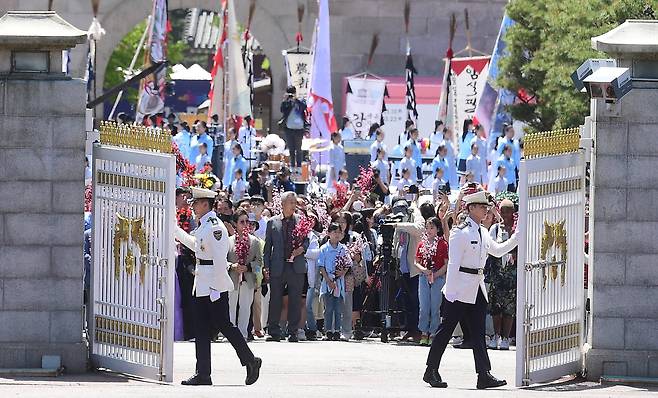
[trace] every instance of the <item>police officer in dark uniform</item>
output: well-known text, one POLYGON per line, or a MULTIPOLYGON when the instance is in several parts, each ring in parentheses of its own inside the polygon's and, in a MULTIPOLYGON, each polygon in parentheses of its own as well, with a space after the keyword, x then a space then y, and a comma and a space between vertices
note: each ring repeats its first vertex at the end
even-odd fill
POLYGON ((423 379, 433 387, 444 388, 448 385, 441 379, 438 370, 442 356, 458 322, 466 324, 471 334, 471 340, 477 375, 477 389, 505 386, 507 381, 497 379, 490 374, 491 367, 485 341, 485 323, 488 299, 483 272, 488 253, 499 258, 517 246, 517 238, 515 233, 507 242, 499 243, 491 238, 486 228, 480 225, 493 204, 493 198, 486 192, 480 191, 464 197, 468 215, 465 221, 453 228, 449 241, 449 255, 446 282, 443 289, 443 305, 442 322, 434 339, 426 363, 427 367, 423 379))

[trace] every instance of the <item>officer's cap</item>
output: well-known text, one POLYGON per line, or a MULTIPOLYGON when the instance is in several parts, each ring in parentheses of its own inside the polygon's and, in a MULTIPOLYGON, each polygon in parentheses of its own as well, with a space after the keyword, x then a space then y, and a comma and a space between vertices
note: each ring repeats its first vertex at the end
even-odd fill
POLYGON ((485 191, 479 191, 465 196, 464 195, 463 200, 466 205, 473 204, 484 204, 489 205, 493 203, 493 199, 489 193, 485 191))
POLYGON ((218 193, 208 189, 195 187, 191 187, 191 191, 193 199, 215 199, 218 193))

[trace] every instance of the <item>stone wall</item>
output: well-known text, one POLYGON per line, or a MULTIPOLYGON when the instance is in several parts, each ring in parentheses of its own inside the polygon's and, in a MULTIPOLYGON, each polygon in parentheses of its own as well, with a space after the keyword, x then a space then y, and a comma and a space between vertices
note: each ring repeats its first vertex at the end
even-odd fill
MULTIPOLYGON (((378 75, 404 76, 406 44, 402 14, 404 4, 403 0, 330 0, 333 96, 337 115, 342 112, 342 77, 364 71, 372 35, 378 31, 380 35, 380 44, 370 71, 378 75)), ((507 0, 412 0, 410 39, 415 64, 420 76, 442 76, 444 66, 442 60, 447 47, 450 15, 454 12, 459 20, 453 48, 457 51, 465 47, 464 9, 468 7, 471 23, 473 48, 487 53, 491 52, 499 29, 507 0)), ((296 8, 299 1, 305 3, 307 12, 303 24, 304 44, 310 47, 314 22, 318 12, 316 0, 258 0, 252 30, 272 62, 273 82, 273 119, 279 119, 279 105, 286 83, 281 51, 294 46, 297 27, 296 8)), ((121 39, 150 13, 151 0, 102 0, 98 18, 108 33, 98 44, 97 55, 98 62, 97 73, 99 94, 102 89, 106 66, 113 50, 121 39)), ((87 30, 92 20, 90 0, 54 0, 54 9, 66 20, 80 29, 87 30)), ((9 9, 26 10, 45 9, 47 0, 0 0, 0 15, 9 9)), ((198 7, 209 10, 217 9, 218 0, 169 0, 170 9, 198 7)), ((73 51, 72 67, 76 77, 83 77, 86 64, 87 46, 81 45, 73 51)), ((249 1, 235 0, 239 23, 246 23, 249 1)))
POLYGON ((80 79, 68 80, 0 80, 0 368, 41 368, 41 355, 60 355, 67 370, 75 372, 85 371, 86 366, 86 346, 82 341, 83 260, 82 255, 85 121, 84 101, 86 85, 80 79))
POLYGON ((602 375, 641 376, 658 377, 658 308, 658 204, 658 114, 658 85, 635 82, 633 90, 621 100, 619 116, 611 116, 603 103, 596 104, 595 127, 596 158, 593 217, 594 221, 591 342, 593 348, 588 355, 588 373, 594 381, 602 375))

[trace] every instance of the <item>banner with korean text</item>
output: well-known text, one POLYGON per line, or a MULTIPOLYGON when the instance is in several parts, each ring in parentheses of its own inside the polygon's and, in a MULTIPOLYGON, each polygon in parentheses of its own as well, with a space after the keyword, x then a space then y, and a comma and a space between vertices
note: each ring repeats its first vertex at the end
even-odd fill
POLYGON ((455 131, 461 131, 464 119, 473 119, 478 103, 483 92, 487 80, 490 56, 478 56, 476 57, 465 57, 453 58, 451 61, 451 100, 453 120, 455 131))
POLYGON ((299 53, 283 51, 284 60, 286 69, 287 81, 288 86, 296 86, 298 97, 306 99, 308 95, 310 84, 310 72, 313 60, 312 54, 308 53, 299 53))
POLYGON ((360 77, 348 78, 348 91, 346 97, 346 114, 350 119, 356 137, 367 139, 370 126, 375 123, 380 123, 383 110, 383 104, 386 87, 386 80, 380 79, 372 79, 360 77))

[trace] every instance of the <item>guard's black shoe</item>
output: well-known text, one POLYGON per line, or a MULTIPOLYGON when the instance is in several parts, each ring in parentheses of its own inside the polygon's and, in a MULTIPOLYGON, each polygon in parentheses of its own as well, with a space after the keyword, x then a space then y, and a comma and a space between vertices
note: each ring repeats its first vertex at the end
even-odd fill
POLYGON ((266 338, 267 343, 268 342, 280 342, 281 340, 281 336, 275 335, 271 335, 266 338))
POLYGON ((262 366, 262 358, 255 357, 253 362, 246 365, 247 370, 247 374, 245 382, 246 385, 252 385, 258 380, 261 366, 262 366))
POLYGON ((436 369, 431 369, 427 367, 423 377, 423 381, 424 381, 434 388, 447 388, 447 383, 443 382, 440 375, 436 369))
POLYGON ((198 375, 194 375, 188 379, 181 382, 182 385, 198 386, 199 385, 212 385, 212 381, 210 377, 206 377, 198 375))
POLYGON ((477 389, 483 389, 499 387, 504 386, 507 384, 505 380, 500 380, 491 375, 489 371, 481 373, 479 373, 477 381, 477 389))

